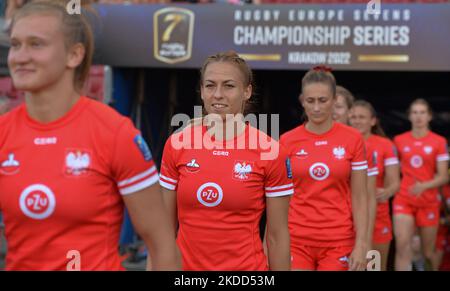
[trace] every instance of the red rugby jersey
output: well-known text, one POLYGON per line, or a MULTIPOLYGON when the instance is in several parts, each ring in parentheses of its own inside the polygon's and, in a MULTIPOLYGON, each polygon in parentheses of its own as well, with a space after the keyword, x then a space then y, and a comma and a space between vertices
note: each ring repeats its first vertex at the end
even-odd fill
POLYGON ((82 96, 68 113, 56 121, 44 124, 31 119, 27 113, 25 104, 0 118, 0 206, 4 216, 8 246, 6 261, 6 270, 62 270, 71 269, 75 258, 79 258, 79 266, 81 270, 123 270, 118 252, 118 245, 123 213, 123 203, 121 195, 128 195, 152 185, 158 181, 158 175, 149 150, 144 141, 129 119, 122 116, 107 106, 82 96))
POLYGON ((225 142, 214 141, 203 126, 194 126, 171 136, 165 145, 160 176, 160 184, 167 189, 176 191, 179 228, 177 242, 182 254, 184 270, 267 270, 267 259, 264 254, 259 229, 259 223, 266 205, 266 198, 269 198, 293 194, 293 189, 289 161, 285 152, 276 141, 271 139, 255 128, 247 126, 244 133, 232 140, 225 142), (255 144, 255 137, 265 139, 278 152, 272 160, 263 160, 261 154, 265 151, 257 141, 255 144))
POLYGON ((438 162, 443 161, 448 161, 449 157, 446 140, 441 136, 429 131, 427 135, 421 138, 415 138, 410 131, 394 137, 394 142, 399 153, 402 177, 400 188, 398 195, 408 199, 410 203, 418 206, 439 204, 438 193, 438 188, 430 189, 417 196, 410 193, 409 189, 417 181, 421 182, 433 179, 436 172, 438 162))
POLYGON ((289 226, 292 244, 298 244, 322 247, 347 246, 353 246, 355 237, 350 187, 351 171, 366 171, 368 167, 363 139, 361 134, 355 129, 339 123, 334 122, 332 127, 328 132, 319 135, 308 131, 304 125, 298 127, 282 135, 280 142, 287 150, 291 160, 294 181, 295 193, 291 201, 289 216, 289 226))

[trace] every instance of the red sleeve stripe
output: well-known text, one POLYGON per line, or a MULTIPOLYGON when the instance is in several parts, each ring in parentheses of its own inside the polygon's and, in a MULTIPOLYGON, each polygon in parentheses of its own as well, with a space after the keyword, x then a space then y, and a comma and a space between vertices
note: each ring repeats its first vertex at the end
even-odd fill
POLYGON ((121 188, 130 184, 132 184, 139 180, 141 180, 146 177, 150 176, 157 172, 156 166, 153 164, 149 169, 137 175, 125 180, 119 181, 118 184, 119 188, 121 188))
POLYGON ((146 179, 127 187, 121 188, 119 190, 122 195, 126 195, 131 194, 144 189, 158 182, 158 176, 156 171, 154 174, 147 178, 146 179))
POLYGON ((384 164, 386 166, 395 165, 399 164, 399 162, 398 158, 387 158, 389 159, 385 159, 384 164))

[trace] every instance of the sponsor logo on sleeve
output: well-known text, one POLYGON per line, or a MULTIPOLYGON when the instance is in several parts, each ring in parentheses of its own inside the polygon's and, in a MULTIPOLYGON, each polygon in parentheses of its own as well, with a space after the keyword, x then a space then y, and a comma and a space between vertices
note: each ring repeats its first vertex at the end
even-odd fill
POLYGON ((147 144, 141 135, 137 135, 134 139, 135 144, 137 145, 144 158, 145 161, 150 161, 152 158, 151 152, 147 144))
POLYGON ((288 179, 292 179, 293 176, 292 175, 291 161, 290 161, 289 157, 287 157, 285 162, 286 166, 287 175, 288 179))

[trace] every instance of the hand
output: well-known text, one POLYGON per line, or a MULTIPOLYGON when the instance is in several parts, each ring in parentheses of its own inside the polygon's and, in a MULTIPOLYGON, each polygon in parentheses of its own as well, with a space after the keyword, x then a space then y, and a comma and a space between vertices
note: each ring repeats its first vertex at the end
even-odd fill
POLYGON ((379 203, 387 201, 392 196, 388 195, 389 194, 385 192, 385 188, 377 188, 376 191, 376 199, 379 203))
POLYGON ((366 246, 362 244, 356 244, 350 256, 349 261, 349 271, 364 271, 366 268, 367 264, 367 260, 366 256, 367 252, 367 246, 366 246))
POLYGON ((414 185, 409 188, 409 192, 414 195, 418 196, 427 189, 424 183, 418 182, 417 181, 414 185))

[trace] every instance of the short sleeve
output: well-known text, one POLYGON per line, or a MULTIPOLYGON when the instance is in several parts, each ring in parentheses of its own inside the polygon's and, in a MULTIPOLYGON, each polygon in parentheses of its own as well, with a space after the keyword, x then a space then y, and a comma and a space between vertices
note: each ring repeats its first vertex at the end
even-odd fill
POLYGON ((384 161, 384 165, 385 167, 399 164, 398 153, 396 148, 394 144, 390 142, 389 142, 385 144, 384 161))
POLYGON ((365 147, 363 139, 361 135, 357 135, 355 139, 354 138, 353 151, 353 157, 351 161, 351 166, 353 171, 363 170, 367 170, 368 168, 366 153, 365 147))
POLYGON ((129 119, 127 119, 118 130, 114 145, 112 168, 113 177, 117 184, 119 191, 122 195, 126 195, 131 194, 146 188, 158 182, 158 173, 151 154, 150 149, 138 130, 133 125, 129 119))
POLYGON ((448 161, 449 159, 448 147, 447 143, 443 138, 442 140, 439 144, 439 146, 436 159, 438 163, 439 162, 444 161, 448 161))
POLYGON ((159 180, 160 185, 164 188, 170 190, 176 190, 177 188, 179 177, 179 173, 176 164, 176 156, 177 152, 172 145, 171 141, 173 136, 171 136, 167 141, 164 148, 161 166, 161 172, 159 180))
POLYGON ((267 161, 267 168, 265 180, 265 193, 266 197, 274 197, 285 196, 294 194, 294 187, 292 179, 292 173, 290 160, 284 148, 280 146, 279 149, 280 149, 277 158, 267 161))

